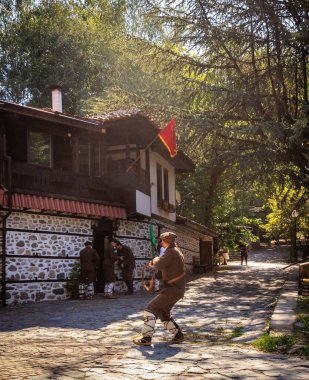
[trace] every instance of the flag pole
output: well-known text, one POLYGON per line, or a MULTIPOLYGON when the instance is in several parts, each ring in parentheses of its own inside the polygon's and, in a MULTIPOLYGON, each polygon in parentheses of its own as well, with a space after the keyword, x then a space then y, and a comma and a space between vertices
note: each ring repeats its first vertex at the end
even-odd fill
MULTIPOLYGON (((133 167, 137 161, 141 158, 141 154, 140 153, 136 159, 134 159, 134 160, 128 168, 127 168, 126 172, 129 172, 133 167)), ((149 148, 155 141, 159 136, 159 134, 157 134, 155 138, 144 148, 145 152, 146 152, 147 148, 148 150, 149 148)))

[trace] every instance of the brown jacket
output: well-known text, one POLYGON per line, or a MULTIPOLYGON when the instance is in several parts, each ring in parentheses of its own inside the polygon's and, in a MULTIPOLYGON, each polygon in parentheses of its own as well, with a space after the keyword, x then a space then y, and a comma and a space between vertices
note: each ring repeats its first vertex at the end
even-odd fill
POLYGON ((109 246, 105 251, 104 253, 104 257, 102 265, 103 272, 104 282, 115 282, 117 278, 114 272, 114 265, 117 260, 117 255, 114 251, 113 247, 109 246))
POLYGON ((170 284, 167 282, 185 273, 184 259, 180 250, 176 247, 168 247, 162 256, 153 260, 155 269, 162 271, 162 275, 167 287, 164 287, 156 297, 146 306, 145 310, 152 312, 154 315, 162 321, 169 321, 171 317, 171 310, 179 299, 183 298, 185 290, 185 276, 170 284))
POLYGON ((80 265, 81 281, 83 281, 89 283, 96 281, 96 268, 98 267, 100 260, 98 254, 96 250, 90 247, 85 247, 80 253, 80 265))
MULTIPOLYGON (((168 247, 162 256, 155 259, 154 262, 155 269, 162 271, 162 275, 163 281, 167 283, 171 280, 185 273, 185 267, 183 254, 181 252, 177 247, 168 247)), ((185 288, 185 276, 180 279, 176 281, 169 285, 170 286, 176 287, 180 290, 184 292, 185 288)))
POLYGON ((132 282, 133 278, 133 274, 135 266, 135 260, 134 255, 132 251, 128 246, 122 245, 122 249, 118 250, 118 255, 122 257, 123 259, 118 261, 121 268, 122 276, 124 281, 127 281, 132 282))
POLYGON ((118 251, 118 255, 123 257, 123 260, 120 262, 122 263, 124 268, 131 267, 135 268, 135 260, 134 255, 132 251, 128 246, 124 245, 122 245, 122 248, 118 251))

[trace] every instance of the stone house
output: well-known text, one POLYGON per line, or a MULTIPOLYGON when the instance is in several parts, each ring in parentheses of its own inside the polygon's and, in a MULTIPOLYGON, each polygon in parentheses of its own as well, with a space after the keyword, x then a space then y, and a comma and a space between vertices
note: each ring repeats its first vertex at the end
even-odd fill
MULTIPOLYGON (((178 242, 184 254, 188 272, 192 272, 194 258, 211 271, 214 231, 176 214, 175 174, 194 170, 194 163, 181 151, 172 159, 160 139, 156 139, 149 149, 145 149, 160 131, 157 125, 141 111, 117 112, 95 117, 79 117, 62 112, 60 88, 53 89, 53 109, 37 109, 0 100, 0 213, 1 217, 0 242, 1 293, 2 305, 48 300, 60 300, 68 297, 65 287, 74 264, 79 261, 79 253, 86 240, 92 240, 101 258, 104 258, 104 239, 113 236, 132 248, 136 258, 134 281, 135 290, 141 289, 141 267, 151 259, 150 223, 156 236, 167 230, 174 230, 179 237, 178 242)), ((115 290, 122 292, 125 288, 119 272, 115 290)), ((98 272, 97 292, 102 291, 103 282, 102 273, 98 272)))

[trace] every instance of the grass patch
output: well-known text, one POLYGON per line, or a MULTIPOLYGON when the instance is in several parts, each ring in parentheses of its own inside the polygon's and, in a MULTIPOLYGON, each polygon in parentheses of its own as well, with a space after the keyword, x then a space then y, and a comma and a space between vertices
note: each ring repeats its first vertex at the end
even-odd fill
POLYGON ((309 357, 309 296, 299 296, 298 298, 296 312, 297 317, 297 321, 294 325, 294 333, 291 335, 269 335, 268 333, 264 333, 264 335, 251 344, 262 351, 270 352, 274 352, 286 354, 293 354, 295 355, 309 357))
POLYGON ((309 331, 309 296, 299 296, 297 302, 297 306, 296 311, 297 315, 297 319, 303 323, 306 329, 306 331, 309 331))
POLYGON ((263 351, 269 352, 273 352, 286 353, 290 350, 297 340, 296 336, 292 335, 288 335, 272 336, 267 333, 266 333, 261 337, 259 338, 253 342, 253 346, 263 351))
POLYGON ((244 331, 243 332, 243 327, 236 327, 229 336, 228 339, 231 339, 239 337, 243 335, 244 331))
POLYGON ((307 332, 309 332, 309 317, 301 317, 300 320, 303 324, 305 327, 307 332))

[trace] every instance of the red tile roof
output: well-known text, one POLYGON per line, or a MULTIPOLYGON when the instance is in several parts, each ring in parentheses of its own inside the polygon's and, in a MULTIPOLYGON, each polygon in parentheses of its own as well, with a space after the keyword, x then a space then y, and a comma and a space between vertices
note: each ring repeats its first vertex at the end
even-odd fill
MULTIPOLYGON (((13 209, 30 209, 46 211, 59 212, 69 214, 76 214, 97 217, 106 217, 126 219, 126 212, 124 208, 120 207, 102 204, 85 202, 42 196, 14 193, 12 196, 13 209)), ((2 190, 0 190, 0 205, 4 207, 8 207, 8 198, 6 193, 2 190)))

